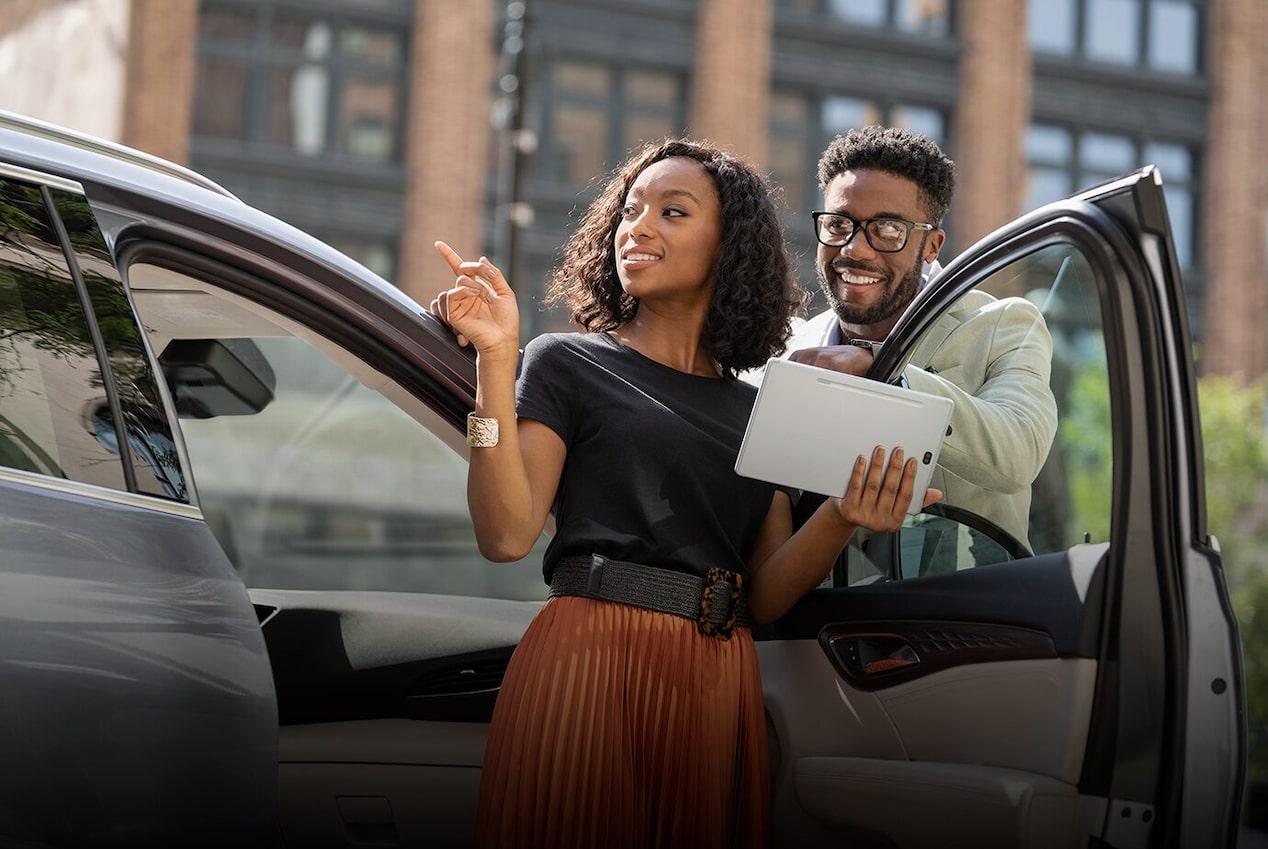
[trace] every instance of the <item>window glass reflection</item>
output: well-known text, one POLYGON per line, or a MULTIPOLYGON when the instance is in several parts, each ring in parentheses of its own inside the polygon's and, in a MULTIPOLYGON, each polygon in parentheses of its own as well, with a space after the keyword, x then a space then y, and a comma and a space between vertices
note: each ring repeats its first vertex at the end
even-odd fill
POLYGON ((678 135, 677 129, 669 117, 650 114, 635 115, 629 117, 624 124, 623 143, 623 148, 628 151, 647 142, 678 135))
POLYGON ((82 303, 37 187, 15 182, 0 182, 0 211, 8 224, 0 234, 0 466, 117 489, 126 489, 122 463, 109 443, 98 439, 93 414, 107 404, 104 382, 82 303))
POLYGON ((1086 13, 1084 24, 1084 42, 1087 55, 1097 60, 1119 64, 1135 64, 1139 59, 1139 0, 1087 0, 1086 13))
MULTIPOLYGON (((136 490, 145 494, 187 501, 188 494, 171 430, 158 387, 158 376, 154 372, 127 294, 90 207, 82 196, 55 190, 52 199, 75 252, 75 260, 92 304, 123 418, 123 425, 131 455, 136 490)), ((91 425, 99 441, 113 452, 120 453, 112 409, 104 402, 92 404, 91 425)))
POLYGON ((626 78, 626 93, 628 100, 637 105, 659 107, 672 106, 677 96, 677 79, 671 73, 641 70, 630 72, 626 78))
POLYGON ((1150 164, 1157 166, 1162 176, 1178 260, 1183 268, 1193 268, 1197 209, 1197 191, 1193 153, 1184 145, 1169 142, 1151 141, 1140 145, 1126 136, 1102 133, 1084 133, 1077 136, 1078 158, 1072 156, 1077 137, 1068 129, 1046 125, 1031 125, 1026 133, 1025 150, 1029 165, 1027 189, 1024 208, 1028 210, 1068 196, 1078 190, 1150 164))
POLYGON ((896 10, 896 28, 909 32, 932 36, 946 36, 950 30, 949 0, 899 0, 896 10))
POLYGON ((1068 163, 1072 157, 1072 142, 1070 133, 1062 128, 1044 125, 1032 125, 1027 128, 1024 140, 1024 147, 1028 158, 1033 161, 1057 162, 1068 163))
POLYGON ((552 108, 552 134, 550 138, 553 179, 566 185, 585 186, 593 179, 604 172, 608 125, 605 115, 601 109, 589 105, 560 103, 552 108))
POLYGON ((1181 187, 1169 187, 1164 183, 1164 191, 1177 258, 1181 268, 1191 268, 1194 263, 1193 253, 1194 237, 1194 197, 1192 191, 1181 187))
POLYGON ((199 27, 200 35, 220 41, 245 44, 251 40, 254 23, 253 16, 248 13, 231 9, 206 8, 200 14, 199 27))
POLYGON ((380 163, 400 160, 398 137, 405 96, 407 27, 374 26, 340 18, 319 18, 282 4, 260 2, 250 12, 220 9, 213 3, 204 3, 200 13, 200 39, 194 115, 195 134, 285 147, 305 157, 338 157, 380 163), (250 40, 242 37, 248 24, 253 31, 250 40))
POLYGON ((1082 55, 1098 61, 1191 75, 1200 71, 1200 17, 1203 7, 1203 0, 1029 0, 1027 22, 1028 42, 1036 52, 1064 55, 1082 55))
POLYGON ((1197 71, 1197 52, 1198 40, 1197 11, 1190 0, 1154 0, 1149 9, 1149 49, 1148 64, 1155 69, 1190 74, 1197 71))
POLYGON ((396 146, 401 100, 401 94, 395 82, 360 78, 346 80, 339 92, 337 143, 340 151, 355 159, 378 162, 388 162, 397 159, 396 146))
POLYGON ((1063 169, 1033 165, 1029 169, 1025 204, 1025 208, 1029 210, 1066 197, 1072 193, 1074 189, 1069 171, 1063 169))
POLYGON ((544 537, 531 554, 514 564, 490 564, 478 552, 463 494, 467 463, 432 432, 361 381, 369 374, 362 362, 356 377, 342 366, 356 361, 343 351, 337 361, 297 337, 268 337, 232 341, 251 342, 277 380, 270 403, 254 414, 182 419, 182 427, 206 520, 248 586, 301 589, 388 590, 536 600, 545 596, 540 566, 544 537))
POLYGON ((1192 165, 1190 153, 1188 149, 1180 145, 1157 142, 1147 142, 1144 147, 1143 162, 1155 164, 1162 173, 1164 182, 1179 181, 1188 181, 1192 176, 1192 165))
POLYGON ((1028 41, 1031 47, 1037 51, 1064 54, 1075 53, 1075 0, 1030 0, 1027 12, 1028 41))
POLYGON ((204 56, 198 63, 196 75, 194 114, 194 132, 199 135, 222 139, 243 139, 247 135, 244 114, 248 77, 246 68, 241 62, 204 56))
POLYGON ((821 123, 824 130, 831 134, 844 133, 850 129, 880 123, 880 112, 876 104, 862 99, 838 96, 824 97, 821 107, 821 123))
POLYGON ((828 7, 832 14, 844 21, 872 26, 883 26, 885 22, 885 0, 829 0, 828 7))
POLYGON ((940 146, 945 148, 945 140, 944 121, 942 113, 938 110, 924 107, 906 106, 896 106, 891 113, 892 125, 904 127, 929 138, 940 146))
POLYGON ((1129 171, 1138 166, 1134 156, 1133 142, 1124 137, 1098 133, 1085 133, 1080 140, 1083 166, 1091 170, 1105 172, 1108 177, 1129 171))
POLYGON ((797 212, 809 209, 813 204, 807 196, 805 175, 810 174, 815 166, 808 158, 805 144, 797 139, 772 138, 770 145, 771 169, 773 181, 782 195, 782 199, 788 210, 797 212))
POLYGON ((553 89, 557 96, 583 95, 595 98, 608 98, 611 94, 612 76, 608 68, 596 63, 573 61, 561 61, 553 66, 553 89))

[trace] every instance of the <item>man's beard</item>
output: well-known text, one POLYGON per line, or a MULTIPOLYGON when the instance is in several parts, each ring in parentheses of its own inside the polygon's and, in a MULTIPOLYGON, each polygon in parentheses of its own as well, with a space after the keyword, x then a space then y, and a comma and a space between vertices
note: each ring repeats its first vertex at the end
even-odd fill
MULTIPOLYGON (((880 299, 866 306, 844 302, 838 295, 836 284, 829 279, 827 274, 838 275, 830 263, 827 272, 821 263, 817 269, 820 286, 829 306, 843 324, 865 326, 880 323, 898 315, 909 305, 919 291, 922 281, 923 265, 918 252, 916 261, 895 287, 882 295, 880 299)), ((843 263, 833 263, 842 268, 853 268, 875 272, 879 270, 861 263, 843 263)), ((875 285, 888 286, 887 281, 875 285)))

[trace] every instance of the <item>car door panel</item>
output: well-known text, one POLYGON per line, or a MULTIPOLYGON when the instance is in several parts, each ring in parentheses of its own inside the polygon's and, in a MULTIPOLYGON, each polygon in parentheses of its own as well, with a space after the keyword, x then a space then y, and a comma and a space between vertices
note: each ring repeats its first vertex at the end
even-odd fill
POLYGON ((277 780, 270 767, 277 754, 274 696, 263 643, 239 579, 193 508, 139 496, 0 472, 0 527, 6 554, 0 578, 0 633, 6 650, 0 676, 4 720, 0 725, 0 751, 4 751, 1 840, 22 838, 44 845, 263 846, 272 842, 275 812, 271 800, 277 780))
MULTIPOLYGON (((184 386, 184 373, 203 374, 186 354, 212 350, 217 339, 246 349, 270 384, 270 400, 259 410, 230 409, 206 418, 184 413, 181 425, 204 512, 249 587, 268 650, 279 702, 279 826, 288 845, 340 847, 399 841, 441 846, 468 844, 471 835, 487 726, 507 660, 545 595, 539 551, 520 564, 489 564, 476 550, 465 499, 465 444, 446 406, 429 400, 441 387, 437 373, 411 360, 409 333, 398 338, 404 350, 388 352, 380 328, 396 320, 424 324, 417 316, 349 319, 356 311, 286 294, 264 266, 243 271, 241 259, 132 240, 127 248, 132 293, 177 398, 215 400, 204 386, 184 386)), ((220 369, 217 377, 231 391, 236 369, 220 369)), ((338 302, 341 290, 334 286, 321 297, 338 302)))
POLYGON ((873 368, 875 378, 896 378, 927 328, 973 288, 1033 299, 1054 335, 1053 389, 1060 406, 1058 434, 1032 503, 1031 538, 1037 557, 1015 549, 1009 562, 978 566, 970 544, 954 548, 950 562, 935 569, 907 568, 905 543, 870 573, 841 569, 837 586, 813 591, 767 632, 759 646, 774 753, 774 833, 777 846, 945 847, 950 846, 1153 846, 1229 845, 1238 802, 1219 790, 1237 784, 1229 748, 1243 745, 1234 698, 1208 699, 1236 674, 1237 634, 1215 555, 1201 532, 1201 463, 1183 302, 1156 171, 1146 169, 1016 221, 959 256, 900 320, 873 368), (1185 684, 1186 623, 1196 609, 1217 628, 1205 635, 1202 684, 1185 684), (1167 741, 1206 736, 1223 742, 1201 756, 1207 772, 1220 773, 1206 788, 1167 741), (1216 728, 1185 720, 1195 704, 1216 728), (1181 817, 1181 788, 1195 800, 1181 817))
POLYGON ((5 762, 0 840, 25 845, 130 846, 270 845, 275 838, 276 707, 264 644, 244 587, 190 499, 179 455, 179 436, 125 289, 81 187, 73 180, 0 162, 0 206, 7 224, 0 241, 0 535, 4 553, 0 581, 0 628, 5 635, 0 677, 0 746, 5 762))
POLYGON ((288 842, 317 849, 397 840, 404 845, 462 846, 470 842, 488 722, 507 661, 540 603, 416 593, 324 592, 254 589, 251 595, 262 615, 277 690, 280 722, 280 819, 288 842))

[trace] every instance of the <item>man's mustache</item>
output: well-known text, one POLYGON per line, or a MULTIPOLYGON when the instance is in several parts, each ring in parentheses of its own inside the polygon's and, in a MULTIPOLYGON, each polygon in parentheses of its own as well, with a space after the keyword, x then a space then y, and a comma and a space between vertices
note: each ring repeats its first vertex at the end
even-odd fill
POLYGON ((836 260, 829 264, 831 268, 836 274, 842 274, 849 270, 862 271, 880 275, 888 279, 889 275, 884 268, 874 265, 861 262, 845 260, 836 260))

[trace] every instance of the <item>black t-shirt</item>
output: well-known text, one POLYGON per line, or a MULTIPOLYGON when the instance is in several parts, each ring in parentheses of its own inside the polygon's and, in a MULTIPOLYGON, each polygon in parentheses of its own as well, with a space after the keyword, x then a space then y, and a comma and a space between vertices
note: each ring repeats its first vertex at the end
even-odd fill
POLYGON ((562 556, 601 554, 607 557, 703 575, 713 566, 746 573, 746 562, 770 506, 776 486, 736 475, 734 467, 757 389, 739 380, 686 374, 647 358, 602 332, 539 335, 526 345, 517 391, 517 415, 545 423, 563 439, 567 453, 554 506, 557 530, 543 558, 546 581, 562 556))

